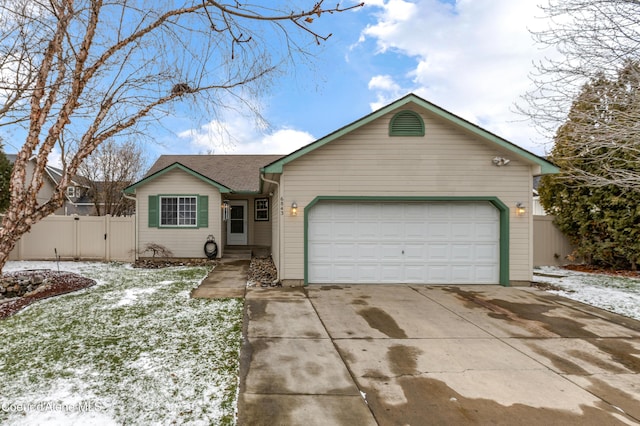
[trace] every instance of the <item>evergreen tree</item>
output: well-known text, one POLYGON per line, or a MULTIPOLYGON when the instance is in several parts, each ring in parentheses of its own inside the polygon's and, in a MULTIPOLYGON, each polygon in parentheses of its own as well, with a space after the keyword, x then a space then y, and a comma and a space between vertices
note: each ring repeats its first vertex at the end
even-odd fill
POLYGON ((587 84, 573 104, 566 123, 558 129, 550 158, 561 168, 561 174, 542 177, 540 189, 540 198, 545 209, 556 216, 556 225, 570 240, 576 248, 575 254, 590 264, 608 267, 637 269, 640 253, 640 191, 626 185, 601 184, 607 180, 591 179, 587 177, 610 177, 612 168, 618 173, 627 169, 631 173, 638 173, 638 151, 628 148, 636 141, 628 141, 635 136, 626 132, 616 132, 616 128, 629 128, 629 120, 640 111, 640 68, 637 63, 628 63, 620 72, 614 81, 602 75, 587 84), (608 140, 606 144, 593 144, 594 140, 608 140))
POLYGON ((4 212, 9 205, 10 197, 9 188, 10 178, 12 170, 12 165, 6 156, 4 152, 2 143, 0 141, 0 212, 4 212))

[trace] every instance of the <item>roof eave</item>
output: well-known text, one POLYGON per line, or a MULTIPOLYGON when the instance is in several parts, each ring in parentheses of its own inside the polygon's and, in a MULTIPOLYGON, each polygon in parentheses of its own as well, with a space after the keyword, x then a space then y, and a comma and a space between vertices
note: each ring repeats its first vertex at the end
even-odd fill
POLYGON ((123 192, 130 195, 135 194, 135 189, 168 172, 177 168, 217 188, 220 193, 229 193, 233 192, 231 189, 189 168, 178 162, 174 162, 168 166, 156 172, 125 188, 123 192))

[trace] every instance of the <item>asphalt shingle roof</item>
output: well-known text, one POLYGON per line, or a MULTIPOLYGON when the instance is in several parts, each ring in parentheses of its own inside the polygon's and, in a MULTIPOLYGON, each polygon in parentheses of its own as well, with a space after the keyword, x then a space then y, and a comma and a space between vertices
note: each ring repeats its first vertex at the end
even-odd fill
POLYGON ((235 191, 242 192, 257 192, 260 188, 260 168, 283 157, 282 155, 161 155, 146 174, 145 178, 164 169, 177 162, 190 169, 235 191))

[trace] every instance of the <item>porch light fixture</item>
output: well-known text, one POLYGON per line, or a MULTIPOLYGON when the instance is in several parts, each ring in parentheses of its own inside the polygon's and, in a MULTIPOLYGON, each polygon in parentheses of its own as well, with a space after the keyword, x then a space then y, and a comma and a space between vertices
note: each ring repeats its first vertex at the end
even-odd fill
POLYGON ((293 216, 297 216, 298 207, 296 202, 294 201, 291 205, 291 215, 293 216))
POLYGON ((526 212, 526 209, 523 203, 521 202, 517 202, 516 205, 516 215, 519 216, 524 216, 526 212))
POLYGON ((222 209, 222 218, 224 222, 228 221, 230 208, 228 200, 224 200, 221 207, 222 209))

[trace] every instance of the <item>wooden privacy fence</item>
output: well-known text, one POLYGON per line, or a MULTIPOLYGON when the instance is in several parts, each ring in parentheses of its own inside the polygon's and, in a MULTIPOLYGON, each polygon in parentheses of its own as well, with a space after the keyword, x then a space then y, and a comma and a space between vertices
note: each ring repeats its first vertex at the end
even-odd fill
POLYGON ((88 260, 133 262, 135 258, 135 217, 87 216, 60 216, 52 215, 35 224, 29 233, 23 235, 10 255, 9 260, 55 260, 57 255, 62 260, 88 260))
POLYGON ((574 249, 568 240, 556 227, 553 223, 554 216, 539 216, 533 215, 533 240, 534 257, 533 262, 534 266, 558 266, 574 262, 568 259, 574 249))

